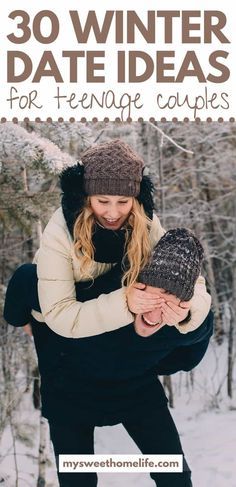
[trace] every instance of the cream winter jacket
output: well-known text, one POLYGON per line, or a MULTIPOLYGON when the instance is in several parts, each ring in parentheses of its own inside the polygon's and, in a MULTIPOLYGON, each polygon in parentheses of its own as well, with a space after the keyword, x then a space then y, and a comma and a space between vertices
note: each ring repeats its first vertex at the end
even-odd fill
MULTIPOLYGON (((33 310, 32 314, 37 321, 45 322, 55 332, 63 337, 78 338, 87 337, 111 331, 127 325, 133 322, 133 316, 127 306, 125 291, 124 287, 110 293, 101 295, 96 299, 85 302, 76 301, 75 282, 87 280, 81 273, 79 260, 74 253, 72 238, 69 231, 61 207, 52 216, 43 233, 40 247, 35 256, 34 261, 37 265, 39 300, 42 314, 33 310)), ((184 325, 175 325, 182 334, 194 330, 202 324, 210 309, 211 299, 206 290, 204 277, 200 276, 197 281, 191 307, 191 320, 184 325)), ((159 219, 154 214, 150 235, 153 248, 165 232, 160 223, 159 219)), ((99 263, 94 261, 92 267, 92 274, 94 278, 105 273, 111 268, 112 264, 99 263)))

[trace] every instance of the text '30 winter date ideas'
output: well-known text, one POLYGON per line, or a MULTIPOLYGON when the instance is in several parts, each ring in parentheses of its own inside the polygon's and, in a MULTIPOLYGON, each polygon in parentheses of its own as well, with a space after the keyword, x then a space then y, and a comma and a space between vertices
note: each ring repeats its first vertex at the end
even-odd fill
POLYGON ((232 89, 235 73, 230 64, 232 57, 232 40, 229 28, 229 11, 224 12, 220 9, 209 10, 202 8, 198 10, 147 10, 138 8, 134 10, 113 10, 111 5, 110 10, 90 10, 88 5, 77 10, 65 10, 62 15, 61 10, 13 10, 8 16, 8 25, 6 29, 5 76, 5 89, 3 99, 5 116, 31 117, 75 119, 90 118, 128 119, 173 118, 205 119, 232 116, 234 99, 232 89))
MULTIPOLYGON (((57 83, 77 83, 81 82, 92 83, 103 83, 107 82, 106 73, 106 50, 93 50, 89 49, 90 38, 96 38, 96 45, 106 45, 111 37, 119 47, 116 52, 116 72, 114 81, 118 83, 140 83, 151 79, 157 83, 181 83, 188 77, 194 77, 199 83, 221 83, 227 81, 230 75, 230 71, 225 61, 228 56, 228 51, 221 49, 223 45, 231 43, 223 31, 226 24, 226 15, 222 12, 214 11, 147 11, 147 17, 145 23, 135 11, 106 11, 103 20, 100 25, 95 11, 88 11, 83 28, 79 12, 72 10, 68 12, 75 40, 78 45, 86 46, 86 50, 63 50, 56 55, 50 50, 44 50, 37 60, 28 53, 22 50, 8 50, 7 55, 7 83, 14 83, 29 80, 33 83, 39 83, 45 77, 50 77, 57 83), (210 45, 214 39, 217 43, 217 48, 208 54, 203 66, 196 49, 190 49, 181 54, 176 52, 176 42, 180 41, 182 45, 193 44, 197 45, 201 44, 210 45), (129 49, 141 38, 149 48, 149 52, 139 49, 129 49), (16 64, 20 61, 23 68, 17 73, 16 64), (158 46, 159 50, 150 52, 151 46, 158 46), (180 31, 177 36, 175 29, 176 24, 180 31), (122 44, 126 46, 124 51, 120 49, 122 44), (163 48, 168 44, 168 50, 163 48), (62 70, 66 64, 66 71, 62 70), (140 62, 143 67, 140 71, 140 62), (84 76, 81 80, 81 72, 84 76)), ((17 10, 10 13, 9 18, 14 22, 19 19, 15 30, 6 36, 13 45, 26 44, 32 37, 41 45, 53 44, 57 39, 60 33, 60 23, 55 11, 45 10, 37 13, 33 20, 25 10, 17 10), (46 36, 42 31, 42 25, 46 18, 50 23, 51 27, 46 36)))

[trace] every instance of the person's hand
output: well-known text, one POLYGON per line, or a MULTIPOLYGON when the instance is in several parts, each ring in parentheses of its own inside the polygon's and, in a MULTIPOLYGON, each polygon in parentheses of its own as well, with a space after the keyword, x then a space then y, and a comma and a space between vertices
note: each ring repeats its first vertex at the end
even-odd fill
POLYGON ((31 337, 33 336, 32 333, 32 328, 30 324, 27 324, 23 326, 23 328, 26 334, 27 334, 31 337))
POLYGON ((179 304, 178 304, 171 299, 170 298, 171 294, 166 296, 166 301, 161 305, 162 315, 162 322, 166 324, 166 325, 173 326, 179 323, 187 318, 191 305, 191 301, 183 302, 180 301, 179 304))
POLYGON ((159 307, 149 312, 145 313, 141 313, 136 315, 134 323, 134 327, 137 334, 142 337, 148 337, 152 335, 166 325, 171 326, 178 324, 186 318, 189 312, 191 305, 191 301, 185 302, 181 302, 179 298, 171 294, 159 289, 158 292, 159 297, 163 297, 163 300, 159 307))
POLYGON ((146 313, 153 310, 153 309, 158 308, 165 302, 163 297, 156 296, 149 292, 144 289, 146 288, 145 284, 139 283, 135 283, 126 291, 127 301, 128 307, 131 312, 135 314, 139 314, 146 313))

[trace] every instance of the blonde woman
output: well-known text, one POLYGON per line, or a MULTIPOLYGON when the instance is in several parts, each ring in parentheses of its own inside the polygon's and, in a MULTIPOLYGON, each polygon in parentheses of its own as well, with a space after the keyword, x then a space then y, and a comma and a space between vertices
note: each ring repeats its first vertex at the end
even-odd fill
MULTIPOLYGON (((61 176, 61 185, 63 193, 62 206, 53 215, 44 231, 40 247, 34 261, 37 265, 39 301, 42 313, 31 312, 37 321, 45 322, 55 332, 63 337, 79 338, 93 336, 114 330, 127 325, 133 321, 133 315, 150 311, 161 305, 161 300, 155 298, 145 290, 145 286, 136 283, 137 276, 148 261, 152 249, 165 232, 158 218, 153 212, 152 184, 148 176, 143 176, 144 163, 141 157, 129 146, 121 140, 113 140, 110 142, 94 146, 82 155, 80 163, 65 170, 61 176), (123 270, 122 287, 115 291, 84 303, 76 301, 75 282, 89 281, 92 286, 93 279, 106 273, 116 264, 120 264, 123 270)), ((190 303, 182 303, 178 306, 167 307, 163 312, 163 318, 166 322, 175 326, 182 333, 194 330, 204 321, 210 309, 210 297, 206 290, 204 279, 200 276, 196 284, 193 298, 190 303)))

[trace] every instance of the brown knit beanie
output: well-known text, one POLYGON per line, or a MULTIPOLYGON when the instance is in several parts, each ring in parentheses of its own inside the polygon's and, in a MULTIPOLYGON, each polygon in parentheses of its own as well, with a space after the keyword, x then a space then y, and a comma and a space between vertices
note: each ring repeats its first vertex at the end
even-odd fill
POLYGON ((140 183, 142 179, 142 173, 144 166, 144 161, 129 145, 118 139, 109 142, 97 145, 90 148, 83 153, 81 160, 84 166, 84 187, 85 191, 88 195, 105 194, 111 195, 138 196, 140 189, 140 183))
POLYGON ((173 294, 183 301, 187 301, 192 298, 196 281, 200 273, 201 265, 203 258, 203 248, 200 242, 191 232, 184 228, 178 228, 167 231, 163 237, 158 242, 155 247, 150 261, 140 273, 138 281, 151 286, 164 289, 170 293, 173 294))

